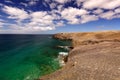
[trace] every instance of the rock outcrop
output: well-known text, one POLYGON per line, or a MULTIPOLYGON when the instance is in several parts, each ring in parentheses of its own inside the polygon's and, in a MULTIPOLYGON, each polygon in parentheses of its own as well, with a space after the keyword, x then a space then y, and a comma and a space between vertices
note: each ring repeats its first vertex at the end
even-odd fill
POLYGON ((41 77, 41 79, 39 80, 120 80, 120 32, 118 31, 109 31, 107 32, 97 32, 79 33, 71 33, 57 34, 53 37, 58 38, 64 40, 64 39, 71 40, 72 40, 74 48, 74 49, 71 50, 68 56, 67 62, 65 66, 59 70, 51 74, 41 77))
POLYGON ((65 40, 71 40, 73 45, 73 47, 79 46, 82 45, 93 44, 101 42, 106 42, 111 41, 109 42, 119 41, 120 39, 120 31, 105 31, 103 32, 89 32, 75 33, 59 33, 54 35, 53 37, 58 39, 65 40))

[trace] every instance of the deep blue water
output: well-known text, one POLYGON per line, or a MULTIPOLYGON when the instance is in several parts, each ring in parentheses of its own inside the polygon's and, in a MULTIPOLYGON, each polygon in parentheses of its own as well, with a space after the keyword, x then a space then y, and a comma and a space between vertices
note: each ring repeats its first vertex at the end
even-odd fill
POLYGON ((59 52, 64 51, 66 50, 59 49, 55 47, 58 45, 67 45, 71 44, 68 42, 57 40, 52 38, 52 35, 9 35, 5 34, 7 35, 0 35, 0 80, 33 80, 39 78, 40 76, 48 74, 55 71, 56 70, 60 68, 57 58, 59 52))

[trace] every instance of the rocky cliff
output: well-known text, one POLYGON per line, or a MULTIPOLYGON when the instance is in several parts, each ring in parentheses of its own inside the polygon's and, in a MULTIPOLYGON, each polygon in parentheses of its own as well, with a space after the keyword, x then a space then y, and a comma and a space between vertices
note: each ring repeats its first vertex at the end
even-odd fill
POLYGON ((120 80, 120 31, 109 31, 105 32, 97 32, 79 33, 62 33, 54 35, 55 38, 58 38, 64 40, 72 40, 74 48, 74 49, 70 51, 68 58, 68 61, 64 67, 57 71, 51 74, 41 77, 41 79, 39 80, 120 80))
POLYGON ((109 42, 107 41, 113 42, 111 41, 115 42, 113 41, 119 41, 120 39, 120 31, 105 31, 103 32, 90 32, 76 33, 59 33, 54 35, 53 37, 58 39, 65 40, 71 40, 74 47, 82 45, 93 44, 95 44, 101 42, 107 42, 105 41, 109 42))

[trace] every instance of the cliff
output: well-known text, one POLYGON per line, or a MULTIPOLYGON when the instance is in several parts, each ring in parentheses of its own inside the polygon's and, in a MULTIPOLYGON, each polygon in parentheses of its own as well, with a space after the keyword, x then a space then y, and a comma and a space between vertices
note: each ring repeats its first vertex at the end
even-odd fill
POLYGON ((80 45, 95 44, 101 42, 103 42, 108 41, 106 42, 111 41, 109 42, 114 41, 112 42, 117 41, 119 41, 120 39, 120 31, 106 31, 102 32, 89 32, 75 33, 59 33, 54 35, 53 37, 58 39, 65 40, 71 40, 73 45, 73 47, 80 46, 80 45))
POLYGON ((41 77, 40 80, 120 80, 120 32, 118 31, 109 31, 105 32, 97 32, 79 33, 62 33, 54 35, 54 37, 59 39, 66 40, 72 40, 74 48, 74 49, 71 50, 68 56, 68 61, 64 67, 57 71, 51 74, 41 77))

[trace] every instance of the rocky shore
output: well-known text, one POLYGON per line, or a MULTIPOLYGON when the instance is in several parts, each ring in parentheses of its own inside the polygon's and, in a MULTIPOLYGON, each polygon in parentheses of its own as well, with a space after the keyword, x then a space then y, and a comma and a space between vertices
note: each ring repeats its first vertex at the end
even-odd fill
POLYGON ((69 53, 68 57, 67 58, 67 62, 65 66, 59 70, 51 74, 41 77, 40 80, 120 80, 120 31, 106 31, 102 32, 93 32, 75 33, 59 33, 53 36, 55 38, 63 40, 71 40, 72 42, 72 47, 74 47, 69 53))

